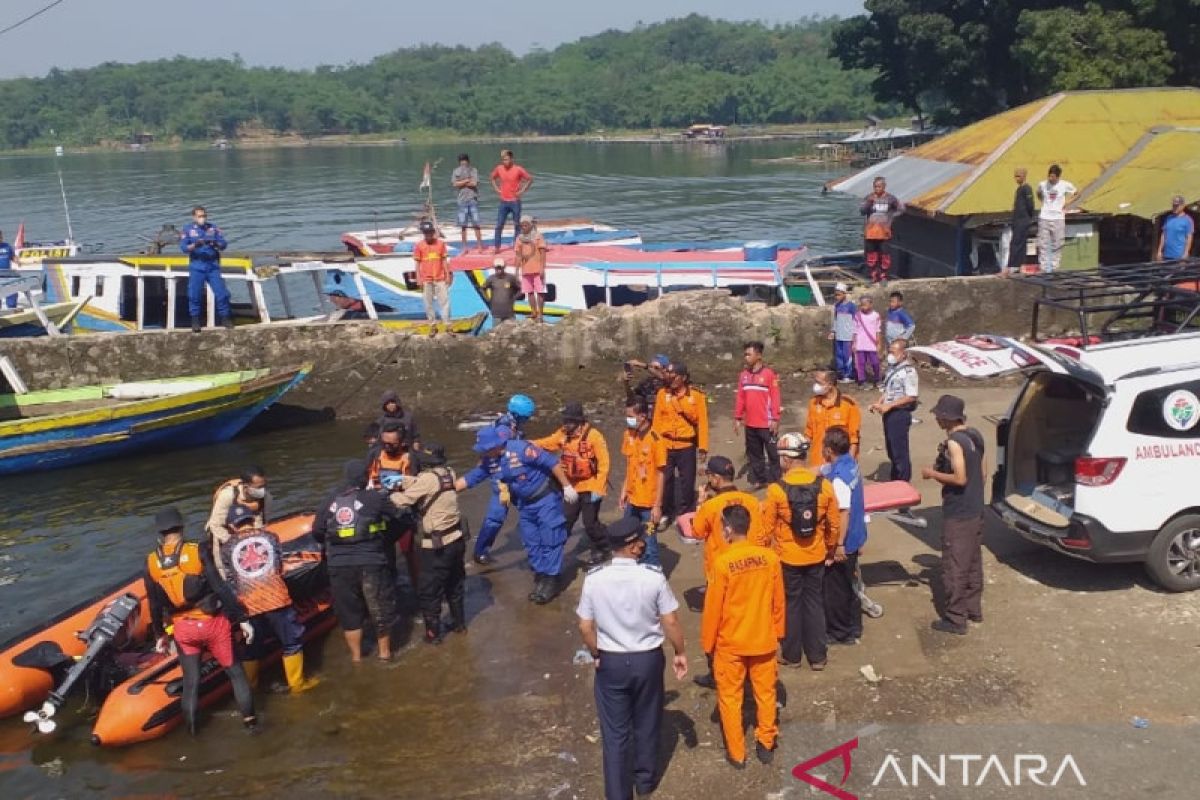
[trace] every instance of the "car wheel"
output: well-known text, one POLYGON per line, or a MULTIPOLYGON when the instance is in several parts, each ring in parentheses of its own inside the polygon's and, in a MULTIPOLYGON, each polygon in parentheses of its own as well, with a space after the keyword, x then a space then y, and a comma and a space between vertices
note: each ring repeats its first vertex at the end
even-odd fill
POLYGON ((1151 578, 1160 586, 1170 591, 1179 592, 1200 589, 1200 515, 1185 515, 1174 520, 1162 528, 1150 547, 1145 566, 1151 578))

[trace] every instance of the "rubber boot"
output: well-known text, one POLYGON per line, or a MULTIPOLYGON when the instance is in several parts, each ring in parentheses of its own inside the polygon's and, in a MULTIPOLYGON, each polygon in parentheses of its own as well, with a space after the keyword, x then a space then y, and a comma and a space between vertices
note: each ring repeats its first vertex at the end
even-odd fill
POLYGON ((467 629, 466 624, 464 602, 461 600, 449 604, 450 613, 452 622, 451 627, 452 632, 457 633, 466 633, 467 629))
POLYGON ((321 681, 314 677, 305 677, 304 670, 304 655, 302 651, 291 655, 284 655, 282 659, 286 680, 291 694, 298 694, 314 688, 321 681))
POLYGON ((425 643, 432 645, 440 645, 443 640, 440 621, 439 617, 426 616, 424 620, 425 624, 425 634, 424 639, 425 643))
POLYGON ((260 670, 259 660, 254 659, 242 661, 242 665, 247 678, 247 681, 251 689, 257 689, 260 670))
POLYGON ((527 598, 532 602, 538 602, 537 598, 540 596, 540 592, 543 582, 544 576, 540 573, 534 571, 534 586, 527 598))
POLYGON ((534 603, 540 605, 544 605, 550 602, 557 594, 557 576, 542 575, 535 590, 534 594, 531 598, 534 603))
POLYGON ((191 329, 192 333, 200 333, 202 328, 202 323, 199 317, 192 317, 191 320, 191 329))

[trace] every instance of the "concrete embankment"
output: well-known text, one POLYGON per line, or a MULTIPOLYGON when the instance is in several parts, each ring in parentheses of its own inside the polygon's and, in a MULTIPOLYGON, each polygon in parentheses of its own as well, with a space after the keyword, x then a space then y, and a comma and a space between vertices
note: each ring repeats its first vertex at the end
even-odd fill
MULTIPOLYGON (((766 343, 768 360, 780 371, 811 369, 829 361, 829 309, 748 304, 718 292, 687 292, 636 307, 598 308, 572 315, 555 326, 507 323, 482 338, 419 337, 385 331, 373 323, 257 326, 232 331, 154 332, 6 341, 0 351, 9 356, 31 389, 54 388, 310 362, 315 366, 310 378, 286 399, 288 406, 345 417, 373 415, 380 390, 394 388, 421 412, 454 414, 497 408, 505 396, 518 391, 530 393, 546 407, 569 397, 588 399, 612 394, 613 382, 624 359, 662 352, 687 362, 698 383, 728 382, 739 368, 741 342, 758 338, 766 343)), ((1034 290, 1010 280, 984 277, 904 281, 898 284, 917 323, 917 341, 930 342, 968 333, 987 332, 1028 336, 1034 290)), ((885 308, 887 291, 873 291, 877 310, 885 308)))

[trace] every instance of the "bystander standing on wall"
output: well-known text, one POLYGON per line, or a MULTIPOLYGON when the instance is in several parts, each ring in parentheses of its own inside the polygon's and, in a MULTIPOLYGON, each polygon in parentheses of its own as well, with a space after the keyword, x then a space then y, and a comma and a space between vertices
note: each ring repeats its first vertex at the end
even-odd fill
POLYGON ((1061 263, 1061 254, 1065 239, 1067 204, 1073 200, 1077 194, 1077 188, 1068 181, 1061 179, 1062 169, 1057 163, 1049 166, 1047 178, 1038 185, 1037 194, 1042 203, 1038 220, 1038 251, 1040 268, 1044 272, 1049 273, 1055 271, 1061 263))
POLYGON ((1181 194, 1172 197, 1171 210, 1165 217, 1162 223, 1155 257, 1155 261, 1175 260, 1189 257, 1194 239, 1195 224, 1187 209, 1185 199, 1181 194))
POLYGON ((1017 185, 1014 195, 1013 206, 1009 232, 1010 236, 1006 262, 1000 273, 1006 277, 1014 271, 1020 272, 1026 255, 1029 231, 1033 224, 1035 207, 1032 187, 1027 182, 1027 168, 1019 167, 1014 172, 1014 179, 1017 185))

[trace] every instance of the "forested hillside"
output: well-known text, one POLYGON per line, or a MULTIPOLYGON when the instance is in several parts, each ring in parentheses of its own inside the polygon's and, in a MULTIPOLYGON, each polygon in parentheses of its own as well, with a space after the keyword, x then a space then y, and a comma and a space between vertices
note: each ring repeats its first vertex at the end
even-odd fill
POLYGON ((0 81, 0 149, 56 143, 86 144, 126 140, 137 131, 192 141, 235 136, 249 128, 307 135, 341 133, 368 134, 423 129, 450 130, 468 134, 579 134, 602 128, 673 128, 701 121, 719 123, 786 123, 852 120, 871 112, 895 110, 899 105, 881 104, 871 95, 872 70, 845 69, 830 54, 835 20, 806 19, 784 26, 716 21, 695 15, 626 31, 611 31, 519 57, 498 43, 477 48, 428 46, 399 50, 362 64, 303 71, 248 67, 240 60, 199 60, 184 58, 134 64, 106 64, 90 69, 51 72, 47 77, 0 81))

